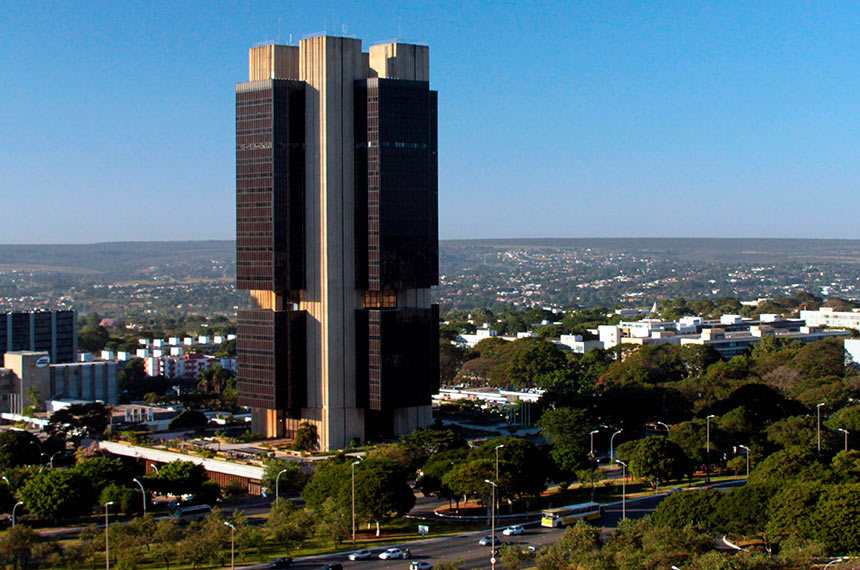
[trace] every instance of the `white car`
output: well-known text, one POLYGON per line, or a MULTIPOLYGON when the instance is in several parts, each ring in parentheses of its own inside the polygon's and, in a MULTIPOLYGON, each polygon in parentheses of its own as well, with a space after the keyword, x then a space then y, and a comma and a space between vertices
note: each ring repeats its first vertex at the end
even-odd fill
POLYGON ((370 559, 372 555, 371 551, 368 549, 358 550, 353 552, 348 555, 348 559, 352 561, 370 559))
POLYGON ((432 564, 424 561, 414 561, 409 565, 409 570, 429 570, 433 568, 432 564))
POLYGON ((380 553, 378 557, 383 560, 396 559, 406 559, 406 554, 402 549, 398 548, 390 548, 380 553))
POLYGON ((498 544, 501 542, 497 536, 488 535, 481 538, 477 543, 481 546, 488 546, 494 543, 498 544))
POLYGON ((521 525, 515 525, 505 528, 501 533, 506 536, 519 535, 524 533, 524 527, 521 525))

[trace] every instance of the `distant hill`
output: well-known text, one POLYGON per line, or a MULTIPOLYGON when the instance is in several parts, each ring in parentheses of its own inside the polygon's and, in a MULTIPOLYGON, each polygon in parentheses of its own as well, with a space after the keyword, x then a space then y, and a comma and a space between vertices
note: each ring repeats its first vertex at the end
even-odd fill
MULTIPOLYGON (((748 263, 777 263, 789 260, 801 262, 860 263, 860 240, 803 239, 703 238, 567 238, 559 239, 440 240, 440 249, 444 259, 449 252, 455 258, 464 248, 523 249, 547 248, 569 250, 593 250, 599 252, 626 252, 693 262, 748 263)), ((26 268, 32 271, 44 270, 65 273, 134 274, 154 268, 185 268, 211 266, 213 260, 228 265, 231 273, 235 266, 235 242, 231 240, 206 241, 108 242, 89 244, 29 245, 0 245, 0 269, 26 268)))

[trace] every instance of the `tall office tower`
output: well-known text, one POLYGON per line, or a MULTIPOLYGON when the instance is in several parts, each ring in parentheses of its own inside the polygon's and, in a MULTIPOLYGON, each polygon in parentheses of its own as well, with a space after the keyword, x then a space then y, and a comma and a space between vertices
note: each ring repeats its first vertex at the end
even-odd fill
POLYGON ((239 401, 253 409, 253 431, 268 437, 291 437, 302 420, 316 425, 322 450, 341 448, 358 441, 403 434, 431 423, 431 396, 438 387, 438 307, 430 303, 430 286, 438 284, 437 94, 429 89, 429 48, 401 43, 378 45, 363 54, 360 39, 326 36, 302 40, 299 46, 267 45, 250 49, 250 81, 236 86, 237 188, 237 287, 249 290, 255 308, 239 311, 238 337, 239 401))
POLYGON ((77 357, 77 319, 75 310, 42 310, 38 311, 0 313, 0 360, 5 352, 16 351, 48 351, 52 363, 66 363, 75 362, 77 357))

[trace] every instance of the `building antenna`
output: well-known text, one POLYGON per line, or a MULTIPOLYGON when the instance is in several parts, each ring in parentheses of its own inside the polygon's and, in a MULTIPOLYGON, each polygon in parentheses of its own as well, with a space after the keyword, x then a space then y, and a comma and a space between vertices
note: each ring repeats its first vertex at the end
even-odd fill
POLYGON ((289 45, 292 46, 293 42, 292 37, 292 33, 290 33, 289 36, 289 45))

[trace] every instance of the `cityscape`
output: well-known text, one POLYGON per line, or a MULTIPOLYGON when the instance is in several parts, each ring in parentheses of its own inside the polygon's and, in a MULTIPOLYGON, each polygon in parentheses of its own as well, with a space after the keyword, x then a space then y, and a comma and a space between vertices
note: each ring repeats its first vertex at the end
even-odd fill
POLYGON ((220 5, 12 6, 0 23, 14 85, 0 86, 7 136, 1 155, 6 222, 0 230, 0 569, 208 570, 273 568, 455 570, 844 570, 860 568, 860 237, 856 232, 855 82, 858 16, 852 6, 626 6, 537 3, 402 6, 381 0, 370 10, 336 2, 319 5, 220 5))

